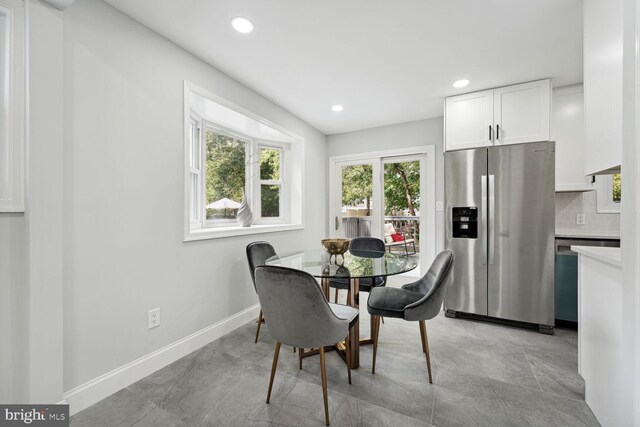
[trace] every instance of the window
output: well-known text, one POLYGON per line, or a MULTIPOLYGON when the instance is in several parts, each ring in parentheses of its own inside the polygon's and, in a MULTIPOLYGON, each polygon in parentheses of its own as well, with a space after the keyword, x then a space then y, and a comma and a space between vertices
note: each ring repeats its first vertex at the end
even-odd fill
POLYGON ((25 139, 24 115, 25 91, 24 40, 24 2, 16 0, 0 0, 0 212, 24 212, 24 165, 25 139))
POLYGON ((206 162, 205 166, 206 174, 206 218, 209 223, 218 225, 227 224, 237 225, 236 220, 237 211, 245 194, 245 184, 251 168, 248 150, 251 141, 227 134, 209 127, 206 132, 206 162))
POLYGON ((196 240, 298 228, 302 227, 302 197, 301 193, 303 140, 297 137, 195 86, 185 82, 185 138, 185 219, 185 240, 196 240), (239 210, 243 203, 251 210, 253 220, 250 227, 242 227, 237 220, 239 210))
POLYGON ((620 213, 621 193, 622 193, 621 186, 621 174, 611 174, 613 175, 599 176, 596 178, 597 186, 596 185, 597 211, 599 213, 620 213))
POLYGON ((260 207, 261 217, 265 219, 282 219, 282 189, 283 185, 281 168, 283 163, 283 149, 279 148, 261 146, 260 149, 260 201, 261 199, 260 207))

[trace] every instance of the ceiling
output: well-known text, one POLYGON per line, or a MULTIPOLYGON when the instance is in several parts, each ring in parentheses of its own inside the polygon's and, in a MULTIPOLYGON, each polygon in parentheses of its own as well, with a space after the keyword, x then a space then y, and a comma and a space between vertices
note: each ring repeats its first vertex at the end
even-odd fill
POLYGON ((444 96, 550 77, 555 87, 582 82, 582 0, 325 0, 316 2, 296 0, 105 0, 111 5, 304 120, 325 134, 332 134, 396 123, 441 116, 444 96), (230 20, 237 16, 248 17, 255 25, 255 30, 249 35, 238 34, 230 27, 230 20), (470 78, 471 84, 463 89, 452 88, 452 82, 462 78, 470 78), (341 103, 345 110, 335 114, 330 107, 341 103))

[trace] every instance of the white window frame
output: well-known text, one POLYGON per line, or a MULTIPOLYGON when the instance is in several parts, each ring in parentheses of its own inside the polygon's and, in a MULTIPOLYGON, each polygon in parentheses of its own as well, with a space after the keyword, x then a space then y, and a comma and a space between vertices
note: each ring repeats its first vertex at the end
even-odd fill
POLYGON ((183 242, 194 241, 300 229, 304 229, 304 139, 297 135, 226 100, 191 83, 184 81, 184 213, 183 242), (259 147, 282 149, 280 214, 280 218, 261 218, 259 190, 260 190, 259 161, 248 161, 246 186, 248 199, 254 218, 253 224, 249 227, 243 227, 233 221, 223 224, 218 222, 206 221, 206 190, 205 147, 207 126, 216 132, 221 132, 231 137, 248 141, 249 145, 247 152, 248 159, 253 159, 256 152, 259 160, 259 147), (208 116, 201 120, 200 146, 201 160, 201 219, 200 224, 192 224, 190 214, 190 145, 189 124, 193 117, 198 118, 198 114, 189 106, 193 95, 205 99, 242 115, 260 126, 266 126, 289 138, 290 142, 253 138, 216 123, 208 116))
POLYGON ((288 173, 290 168, 286 158, 286 153, 289 147, 284 144, 280 144, 270 141, 254 140, 256 156, 258 160, 256 163, 256 178, 253 183, 253 192, 256 196, 257 201, 254 206, 258 224, 273 224, 286 223, 288 219, 288 210, 287 184, 289 180, 290 173, 288 173), (280 180, 263 180, 260 176, 260 166, 259 162, 260 154, 262 149, 270 149, 279 151, 280 155, 280 180), (261 185, 276 185, 280 186, 279 203, 279 217, 262 217, 261 185))
MULTIPOLYGON (((212 131, 243 142, 246 144, 245 151, 245 187, 246 191, 245 196, 250 201, 254 198, 250 186, 250 176, 253 172, 253 165, 250 160, 252 157, 252 140, 241 134, 209 121, 203 121, 203 127, 204 131, 202 135, 201 148, 202 153, 206 153, 206 131, 212 131)), ((206 156, 202 155, 202 168, 203 174, 201 184, 202 192, 201 201, 201 209, 203 216, 202 228, 211 229, 226 227, 234 227, 238 225, 236 219, 220 220, 206 220, 206 156)), ((250 208, 254 211, 250 203, 250 208)))
POLYGON ((613 201, 613 175, 601 175, 596 177, 596 191, 597 213, 615 213, 619 214, 621 210, 620 204, 622 203, 613 201))
POLYGON ((190 205, 190 223, 192 228, 197 228, 202 227, 202 212, 199 208, 202 200, 202 158, 203 136, 202 119, 194 113, 192 113, 189 122, 189 126, 193 126, 192 130, 189 134, 190 139, 189 146, 189 183, 190 205), (196 180, 195 192, 192 185, 192 179, 195 174, 196 180), (196 199, 195 204, 191 197, 196 193, 196 199), (196 215, 193 214, 194 204, 196 205, 196 215), (194 147, 196 152, 194 156, 194 147))
POLYGON ((0 175, 0 212, 25 212, 25 191, 26 91, 26 80, 27 68, 25 50, 26 43, 24 2, 17 0, 0 0, 0 29, 3 33, 4 46, 0 46, 0 64, 3 78, 0 82, 2 86, 0 92, 0 175))

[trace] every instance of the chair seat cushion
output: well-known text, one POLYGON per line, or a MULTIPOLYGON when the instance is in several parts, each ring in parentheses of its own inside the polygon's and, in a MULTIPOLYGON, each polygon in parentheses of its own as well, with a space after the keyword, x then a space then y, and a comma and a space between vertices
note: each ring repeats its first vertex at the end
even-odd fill
POLYGON ((377 315, 385 317, 389 317, 404 318, 404 310, 406 306, 419 300, 425 296, 421 293, 390 287, 376 287, 371 292, 368 301, 368 312, 373 315, 377 315))
POLYGON ((348 320, 351 326, 357 319, 359 314, 359 310, 353 307, 341 304, 337 304, 329 302, 329 305, 331 309, 337 317, 343 319, 348 320))

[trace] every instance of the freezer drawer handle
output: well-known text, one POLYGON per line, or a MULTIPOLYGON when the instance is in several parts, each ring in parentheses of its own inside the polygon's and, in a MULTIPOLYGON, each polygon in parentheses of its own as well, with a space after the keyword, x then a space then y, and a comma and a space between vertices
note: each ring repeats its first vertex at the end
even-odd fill
POLYGON ((492 141, 492 127, 493 126, 489 125, 489 141, 492 141))
POLYGON ((482 174, 481 179, 481 224, 482 246, 482 264, 485 265, 487 264, 487 248, 488 244, 487 239, 488 235, 487 234, 487 176, 482 174))
POLYGON ((499 137, 499 125, 496 125, 496 140, 497 140, 501 139, 499 137))
POLYGON ((490 234, 489 239, 489 264, 494 264, 495 240, 495 179, 495 175, 489 175, 489 230, 490 234))

